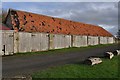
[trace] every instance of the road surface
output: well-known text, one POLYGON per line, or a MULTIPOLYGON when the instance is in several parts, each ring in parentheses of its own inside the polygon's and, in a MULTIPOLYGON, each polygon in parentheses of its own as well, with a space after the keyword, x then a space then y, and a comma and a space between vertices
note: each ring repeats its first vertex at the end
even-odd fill
POLYGON ((9 78, 19 75, 30 75, 34 72, 45 69, 49 67, 62 65, 67 64, 78 62, 85 60, 87 57, 92 56, 103 56, 103 54, 107 51, 113 51, 119 48, 120 49, 120 47, 117 46, 119 45, 109 45, 111 46, 97 47, 93 48, 89 48, 86 50, 79 50, 72 52, 66 52, 63 54, 43 54, 29 55, 25 56, 27 55, 17 56, 11 56, 3 57, 2 60, 3 67, 2 72, 3 77, 6 78, 6 77, 9 78))

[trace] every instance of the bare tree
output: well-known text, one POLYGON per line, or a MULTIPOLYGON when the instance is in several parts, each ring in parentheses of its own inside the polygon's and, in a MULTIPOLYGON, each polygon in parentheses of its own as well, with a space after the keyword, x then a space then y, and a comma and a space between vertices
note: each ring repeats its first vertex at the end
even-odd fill
POLYGON ((7 10, 6 9, 2 9, 2 23, 5 23, 5 21, 7 14, 7 10))
POLYGON ((120 40, 120 30, 119 28, 117 35, 118 33, 118 37, 120 40))

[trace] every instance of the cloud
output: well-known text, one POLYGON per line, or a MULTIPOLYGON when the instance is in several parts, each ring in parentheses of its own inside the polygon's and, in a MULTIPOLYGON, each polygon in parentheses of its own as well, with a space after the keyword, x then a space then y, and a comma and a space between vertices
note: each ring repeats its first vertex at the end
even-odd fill
POLYGON ((3 7, 6 8, 14 8, 20 10, 22 10, 35 13, 51 16, 62 18, 63 18, 79 22, 82 22, 90 24, 99 25, 107 30, 113 34, 116 34, 118 29, 118 3, 116 2, 38 2, 40 3, 36 2, 26 3, 27 2, 16 3, 18 2, 14 3, 12 2, 10 3, 3 3, 3 7))
POLYGON ((2 0, 2 2, 118 2, 120 0, 2 0))
POLYGON ((70 5, 65 4, 67 5, 64 8, 60 9, 52 10, 54 11, 48 10, 46 15, 55 16, 62 18, 73 20, 75 21, 87 23, 97 25, 102 25, 100 26, 104 28, 113 34, 116 34, 118 30, 118 7, 116 7, 117 3, 75 3, 70 5))
POLYGON ((2 11, 2 3, 0 3, 0 15, 2 11))
POLYGON ((118 30, 118 27, 115 27, 118 25, 111 26, 113 25, 108 25, 102 24, 104 25, 99 24, 101 25, 97 24, 102 27, 111 33, 115 33, 112 35, 116 35, 118 30))

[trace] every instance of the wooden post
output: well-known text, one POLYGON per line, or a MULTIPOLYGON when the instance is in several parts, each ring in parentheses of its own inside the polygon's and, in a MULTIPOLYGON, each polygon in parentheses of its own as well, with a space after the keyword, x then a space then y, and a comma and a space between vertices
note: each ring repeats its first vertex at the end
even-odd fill
POLYGON ((18 53, 19 51, 19 33, 18 32, 14 32, 14 53, 18 53))
POLYGON ((53 39, 54 35, 55 34, 49 34, 49 50, 52 49, 54 49, 53 39))
POLYGON ((98 36, 98 44, 100 44, 100 36, 98 36))
POLYGON ((74 47, 75 37, 74 35, 71 35, 71 47, 74 47))

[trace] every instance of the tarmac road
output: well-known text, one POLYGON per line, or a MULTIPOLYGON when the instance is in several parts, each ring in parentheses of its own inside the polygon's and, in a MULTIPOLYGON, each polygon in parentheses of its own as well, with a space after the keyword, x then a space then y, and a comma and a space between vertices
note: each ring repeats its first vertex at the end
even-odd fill
POLYGON ((62 65, 67 64, 79 62, 85 60, 87 57, 92 56, 103 56, 103 54, 107 51, 113 51, 117 49, 120 49, 120 46, 116 45, 109 45, 111 46, 98 47, 94 48, 90 48, 86 50, 80 50, 73 52, 66 52, 63 54, 43 54, 29 55, 25 56, 27 55, 17 56, 11 56, 3 57, 2 60, 3 67, 2 72, 3 78, 9 78, 19 75, 27 75, 25 76, 32 74, 32 73, 40 70, 45 69, 49 67, 62 65))

